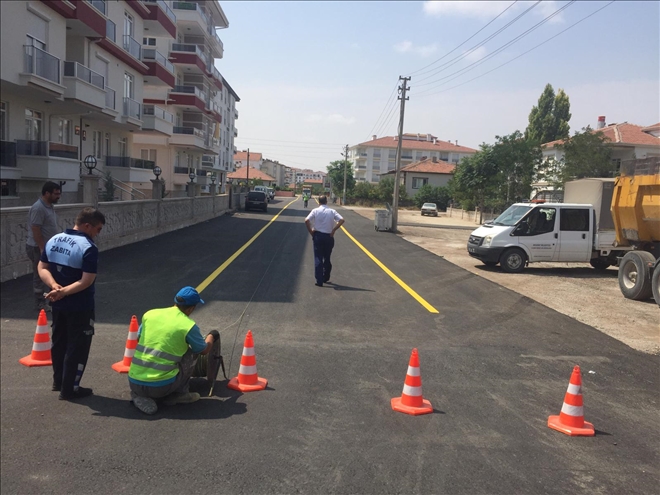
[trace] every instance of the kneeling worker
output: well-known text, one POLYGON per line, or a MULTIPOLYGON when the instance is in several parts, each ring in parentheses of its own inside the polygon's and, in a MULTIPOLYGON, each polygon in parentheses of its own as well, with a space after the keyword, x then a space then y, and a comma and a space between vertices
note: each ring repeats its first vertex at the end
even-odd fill
POLYGON ((199 393, 189 393, 189 383, 199 354, 208 354, 219 337, 218 332, 214 330, 203 338, 200 329, 190 316, 199 303, 204 304, 198 293, 193 287, 188 286, 181 289, 174 298, 175 305, 168 308, 150 310, 144 314, 138 333, 138 341, 129 371, 128 376, 132 400, 135 406, 145 414, 156 414, 158 407, 155 399, 164 398, 165 405, 183 404, 195 402, 200 398, 199 393))

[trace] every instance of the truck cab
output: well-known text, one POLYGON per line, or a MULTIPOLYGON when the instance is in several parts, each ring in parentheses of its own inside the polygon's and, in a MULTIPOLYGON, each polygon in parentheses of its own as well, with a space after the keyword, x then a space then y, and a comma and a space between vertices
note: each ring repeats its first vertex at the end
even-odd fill
POLYGON ((494 266, 499 263, 504 272, 521 272, 527 263, 540 262, 592 262, 592 266, 602 262, 604 269, 611 264, 606 259, 612 244, 610 239, 599 239, 595 211, 592 205, 584 204, 549 203, 517 203, 510 207, 492 222, 484 224, 471 233, 467 246, 469 255, 480 260, 488 266, 494 266))

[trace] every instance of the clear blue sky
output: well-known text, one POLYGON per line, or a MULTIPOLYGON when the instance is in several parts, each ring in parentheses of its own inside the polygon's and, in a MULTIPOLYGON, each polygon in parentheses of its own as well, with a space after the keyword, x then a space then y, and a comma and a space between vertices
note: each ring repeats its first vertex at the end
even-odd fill
POLYGON ((483 46, 468 52, 537 2, 484 2, 220 2, 229 22, 229 28, 218 32, 225 46, 224 58, 215 64, 240 97, 237 148, 250 150, 295 167, 324 171, 330 161, 340 159, 343 144, 355 145, 371 137, 397 134, 398 107, 385 119, 396 98, 388 99, 400 75, 412 75, 403 132, 428 133, 475 148, 481 143, 526 127, 528 115, 547 82, 566 91, 571 101, 571 132, 596 123, 597 115, 605 115, 608 123, 626 121, 644 126, 660 122, 660 9, 657 1, 632 2, 619 0, 542 46, 479 79, 454 87, 501 65, 551 37, 604 6, 608 1, 543 1, 483 46), (568 7, 517 42, 492 55, 498 49, 563 7, 568 7), (451 75, 477 61, 484 61, 469 72, 451 75), (484 27, 481 32, 450 55, 445 55, 484 27), (442 60, 424 70, 419 70, 444 56, 442 60), (504 14, 484 28, 510 5, 504 14))

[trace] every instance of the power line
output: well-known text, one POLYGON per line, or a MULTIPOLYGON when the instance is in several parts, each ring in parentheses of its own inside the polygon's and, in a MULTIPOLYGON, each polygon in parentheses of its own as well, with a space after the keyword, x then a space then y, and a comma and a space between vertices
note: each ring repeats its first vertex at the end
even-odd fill
POLYGON ((389 125, 392 119, 395 114, 394 110, 395 111, 398 105, 397 104, 398 99, 394 99, 393 102, 389 112, 382 124, 376 133, 376 135, 379 135, 383 133, 389 125))
MULTIPOLYGON (((446 70, 450 67, 458 63, 462 60, 465 59, 479 48, 483 47, 488 42, 495 38, 495 37, 538 5, 541 1, 538 1, 509 23, 498 31, 483 41, 461 55, 447 62, 427 76, 418 80, 417 86, 425 86, 431 84, 437 81, 432 81, 420 84, 418 82, 426 80, 446 70)), ((539 27, 544 21, 542 21, 534 26, 539 27)), ((499 47, 505 46, 512 41, 510 41, 499 47)), ((547 21, 548 18, 544 19, 547 21)))
MULTIPOLYGON (((411 76, 433 65, 446 57, 455 51, 469 41, 486 28, 501 16, 518 2, 518 0, 516 0, 512 3, 499 14, 475 33, 453 49, 438 59, 434 61, 422 68, 408 74, 410 76, 411 76)), ((423 72, 423 74, 427 72, 423 72)))
POLYGON ((294 143, 317 144, 325 144, 333 146, 344 146, 340 143, 320 142, 314 142, 308 141, 304 142, 300 141, 292 141, 278 140, 280 139, 275 140, 262 138, 253 138, 241 136, 235 139, 247 139, 255 141, 262 141, 281 142, 294 143))
POLYGON ((381 112, 381 113, 369 134, 365 140, 369 139, 373 133, 374 129, 376 129, 377 126, 387 107, 398 86, 398 81, 397 81, 390 95, 386 101, 386 103, 381 112))
POLYGON ((314 150, 335 150, 337 146, 325 146, 327 145, 320 146, 297 144, 277 144, 267 143, 261 144, 257 141, 250 140, 243 145, 247 146, 249 142, 251 146, 255 148, 260 147, 284 147, 288 148, 295 147, 298 149, 307 150, 305 149, 314 150))
MULTIPOLYGON (((419 86, 424 86, 436 83, 446 79, 452 80, 469 71, 484 63, 488 60, 522 39, 532 32, 537 29, 567 8, 571 6, 577 0, 572 0, 545 18, 541 21, 497 49, 485 57, 455 72, 448 75, 427 83, 419 84, 419 86), (456 75, 456 77, 452 78, 450 77, 456 75)), ((433 90, 435 88, 428 88, 417 95, 423 95, 425 91, 433 90)), ((442 83, 440 86, 447 83, 442 83)))
POLYGON ((426 94, 418 95, 422 97, 435 95, 457 88, 482 77, 510 63, 543 45, 567 31, 587 19, 604 9, 616 1, 617 0, 613 0, 599 9, 588 15, 551 37, 526 51, 510 60, 480 75, 456 85, 436 92, 426 94))

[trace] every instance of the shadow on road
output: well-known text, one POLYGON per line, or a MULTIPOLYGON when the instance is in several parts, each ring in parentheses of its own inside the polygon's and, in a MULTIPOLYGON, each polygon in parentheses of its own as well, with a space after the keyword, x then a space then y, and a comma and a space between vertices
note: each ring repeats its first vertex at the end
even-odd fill
MULTIPOLYGON (((555 277, 559 276, 564 278, 597 279, 595 278, 614 279, 618 277, 618 270, 597 270, 592 268, 582 267, 557 267, 553 268, 539 267, 528 267, 524 269, 523 274, 545 277, 555 277)), ((475 268, 488 272, 497 272, 504 273, 499 266, 493 267, 489 267, 485 265, 475 265, 475 268)))
POLYGON ((373 290, 347 286, 336 284, 332 282, 326 282, 325 286, 326 285, 338 291, 355 291, 376 292, 373 290))

